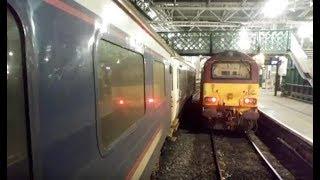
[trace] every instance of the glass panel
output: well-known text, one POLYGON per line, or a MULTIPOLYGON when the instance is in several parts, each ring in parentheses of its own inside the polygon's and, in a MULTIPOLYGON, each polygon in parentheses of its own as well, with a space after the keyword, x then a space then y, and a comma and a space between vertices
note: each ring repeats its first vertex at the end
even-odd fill
POLYGON ((144 67, 143 56, 103 40, 100 40, 97 55, 97 65, 98 87, 98 95, 99 99, 98 104, 99 117, 101 121, 101 129, 102 145, 104 149, 140 118, 144 115, 145 108, 144 85, 144 67))
POLYGON ((25 103, 23 77, 22 59, 21 42, 19 30, 18 25, 10 11, 7 8, 7 155, 8 179, 15 179, 21 177, 27 177, 29 176, 27 143, 26 126, 25 103))
POLYGON ((249 79, 250 77, 250 64, 249 64, 245 62, 217 62, 219 63, 214 63, 212 67, 212 77, 215 78, 237 79, 249 79))
POLYGON ((156 104, 162 102, 165 98, 165 68, 164 64, 156 61, 154 61, 153 68, 153 91, 154 99, 156 104))

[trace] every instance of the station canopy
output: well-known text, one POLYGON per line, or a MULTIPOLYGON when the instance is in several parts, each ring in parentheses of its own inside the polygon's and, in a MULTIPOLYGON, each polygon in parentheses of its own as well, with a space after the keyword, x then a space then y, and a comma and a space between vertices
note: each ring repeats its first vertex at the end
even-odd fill
POLYGON ((312 49, 313 43, 312 31, 313 17, 313 1, 307 0, 197 0, 130 0, 146 18, 149 24, 165 39, 167 43, 181 55, 207 55, 225 50, 241 50, 244 52, 254 54, 261 52, 268 54, 286 54, 290 48, 291 38, 294 36, 301 45, 303 49, 312 49))

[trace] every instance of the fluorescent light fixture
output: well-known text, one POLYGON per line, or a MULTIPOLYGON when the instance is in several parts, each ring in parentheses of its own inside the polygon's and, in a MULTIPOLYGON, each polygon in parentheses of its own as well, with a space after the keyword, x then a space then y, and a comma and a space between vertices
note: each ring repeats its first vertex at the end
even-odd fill
POLYGON ((173 33, 168 33, 168 38, 170 39, 175 35, 173 33))
POLYGON ((158 15, 152 10, 151 10, 147 13, 151 19, 156 19, 154 18, 158 15))
POLYGON ((278 16, 284 12, 288 5, 288 0, 269 0, 265 5, 263 9, 262 8, 262 13, 263 13, 265 17, 270 18, 274 18, 278 16))

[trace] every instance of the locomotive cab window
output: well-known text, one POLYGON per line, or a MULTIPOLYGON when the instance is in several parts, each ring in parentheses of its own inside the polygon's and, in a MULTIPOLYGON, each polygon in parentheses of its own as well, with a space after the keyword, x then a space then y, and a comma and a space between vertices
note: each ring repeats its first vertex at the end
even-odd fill
POLYGON ((215 79, 250 79, 251 77, 251 68, 249 63, 245 62, 217 62, 212 65, 212 78, 215 79))
POLYGON ((154 61, 153 66, 153 95, 156 102, 162 102, 164 99, 166 94, 165 93, 165 66, 163 63, 156 61, 154 61))
POLYGON ((145 111, 144 73, 144 61, 142 55, 113 44, 104 40, 100 40, 97 50, 96 67, 97 84, 98 118, 100 125, 99 133, 100 141, 100 147, 105 151, 109 146, 113 142, 118 138, 133 124, 144 115, 145 111))

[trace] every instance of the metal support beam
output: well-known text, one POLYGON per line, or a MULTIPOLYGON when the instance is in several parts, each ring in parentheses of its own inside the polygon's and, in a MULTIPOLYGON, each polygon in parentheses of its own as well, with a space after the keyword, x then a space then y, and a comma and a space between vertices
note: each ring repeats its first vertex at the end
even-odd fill
MULTIPOLYGON (((179 32, 159 32, 160 36, 162 36, 171 47, 176 50, 179 54, 183 55, 187 54, 192 55, 206 54, 208 55, 225 50, 237 50, 242 49, 237 42, 239 41, 239 31, 195 31, 191 32, 181 31, 179 32)), ((268 31, 264 30, 265 31, 248 31, 248 40, 251 47, 247 50, 242 50, 247 53, 251 53, 255 54, 259 52, 270 54, 286 54, 288 49, 288 41, 290 41, 290 31, 286 30, 273 30, 268 31)), ((200 30, 200 27, 194 26, 190 28, 192 29, 196 28, 200 30)))
POLYGON ((189 19, 178 9, 172 9, 175 10, 183 17, 187 20, 189 19))
POLYGON ((215 15, 217 14, 212 11, 210 9, 209 12, 213 15, 221 22, 222 22, 222 20, 219 16, 215 15))
MULTIPOLYGON (((158 9, 169 9, 190 10, 196 11, 197 10, 207 10, 222 11, 226 11, 245 10, 257 10, 261 9, 264 5, 264 2, 254 2, 238 3, 234 3, 228 2, 230 3, 223 2, 225 3, 220 2, 216 2, 212 3, 209 5, 198 3, 193 5, 188 3, 180 3, 179 1, 179 5, 171 6, 168 4, 159 5, 159 3, 153 3, 153 8, 158 9)), ((298 6, 294 8, 297 10, 304 10, 309 7, 305 6, 298 6)))
POLYGON ((229 16, 222 20, 224 21, 222 22, 226 22, 227 21, 235 15, 239 10, 235 10, 237 11, 232 12, 229 16))
POLYGON ((305 17, 312 9, 311 8, 309 9, 304 10, 301 14, 298 15, 298 17, 305 17))
POLYGON ((205 10, 201 10, 200 12, 199 10, 197 14, 192 20, 200 19, 199 18, 204 11, 207 11, 205 10))
MULTIPOLYGON (((253 26, 269 25, 274 24, 287 24, 298 25, 303 24, 307 21, 299 21, 281 20, 270 20, 266 21, 256 21, 246 22, 236 21, 218 22, 198 21, 166 21, 168 22, 160 21, 154 21, 149 23, 154 24, 165 24, 178 27, 189 27, 193 26, 204 27, 215 27, 219 26, 226 27, 236 27, 240 25, 245 25, 243 26, 250 24, 253 26)), ((311 22, 313 21, 308 21, 311 22)))

